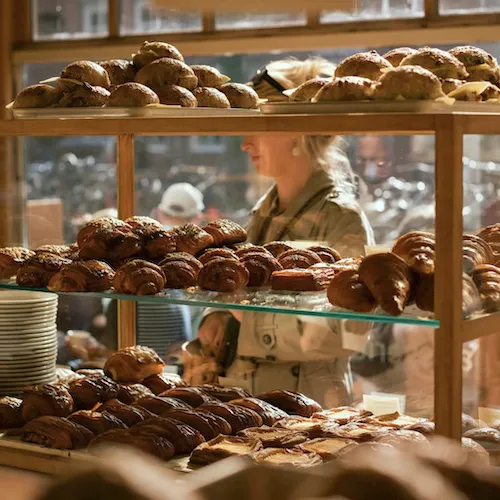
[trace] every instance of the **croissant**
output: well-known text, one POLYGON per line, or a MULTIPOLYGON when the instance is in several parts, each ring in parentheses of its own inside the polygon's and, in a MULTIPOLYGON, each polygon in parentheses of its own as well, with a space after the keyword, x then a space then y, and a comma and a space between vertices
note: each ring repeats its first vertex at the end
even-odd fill
POLYGON ((107 413, 113 415, 129 427, 131 427, 139 422, 155 416, 155 414, 142 407, 137 407, 125 404, 116 399, 110 399, 101 405, 98 409, 98 411, 107 413))
POLYGON ((99 435, 108 430, 113 429, 124 429, 128 428, 127 425, 115 416, 105 411, 101 412, 88 410, 80 410, 68 416, 67 419, 88 429, 95 435, 99 435))
POLYGON ((260 399, 251 397, 245 397, 242 399, 235 399, 230 402, 233 404, 248 408, 256 412, 261 416, 264 425, 268 426, 272 426, 279 420, 288 416, 288 414, 274 405, 260 399))
POLYGON ((123 221, 116 218, 108 217, 101 217, 90 221, 80 230, 77 236, 77 244, 80 249, 85 241, 88 237, 93 237, 98 230, 107 229, 111 229, 120 228, 128 230, 131 230, 131 226, 123 221))
POLYGON ((69 391, 74 401, 76 409, 81 410, 88 410, 94 408, 96 404, 104 402, 117 396, 118 392, 118 385, 114 381, 104 375, 103 377, 91 377, 76 381, 70 384, 69 391))
POLYGON ((120 349, 111 355, 104 366, 104 370, 111 378, 117 382, 126 383, 139 383, 150 376, 162 373, 165 364, 155 351, 147 347, 137 346, 133 346, 120 349))
POLYGON ((469 273, 477 266, 485 264, 494 264, 495 258, 491 246, 481 238, 477 236, 469 234, 463 234, 463 264, 465 272, 469 273))
POLYGON ((16 281, 19 286, 38 288, 42 288, 47 286, 51 278, 64 267, 72 263, 71 260, 47 253, 42 253, 32 256, 22 264, 18 270, 17 273, 16 281))
POLYGON ((143 398, 153 396, 152 391, 145 386, 141 384, 135 383, 137 384, 131 383, 133 384, 119 384, 119 389, 116 398, 120 401, 126 404, 132 404, 138 401, 143 398))
POLYGON ((256 252, 252 253, 250 252, 242 256, 240 260, 247 270, 249 274, 248 287, 261 287, 269 285, 271 282, 271 278, 274 272, 282 269, 282 266, 274 256, 256 252))
POLYGON ((397 316, 401 315, 404 309, 409 302, 411 297, 412 274, 410 268, 403 259, 392 253, 381 253, 368 256, 362 262, 359 267, 359 278, 367 287, 385 312, 393 316, 397 316))
POLYGON ((7 247, 5 248, 0 248, 0 279, 8 279, 16 275, 21 265, 36 254, 35 253, 22 247, 7 247))
POLYGON ((24 426, 24 421, 21 410, 22 400, 17 398, 7 396, 0 398, 0 429, 18 428, 24 426))
POLYGON ((43 245, 37 248, 33 251, 37 254, 42 253, 49 253, 73 260, 78 260, 79 256, 79 246, 75 243, 70 245, 43 245))
POLYGON ((48 384, 44 385, 26 387, 23 392, 23 401, 21 405, 21 410, 22 418, 27 422, 35 418, 42 416, 53 416, 64 417, 70 414, 74 409, 74 403, 71 395, 65 387, 48 384))
POLYGON ((472 273, 471 273, 473 281, 478 289, 484 311, 488 313, 496 312, 500 310, 500 268, 492 265, 480 265, 473 268, 472 273))
POLYGON ((183 422, 198 431, 203 437, 207 441, 216 437, 220 434, 230 434, 232 431, 228 422, 221 418, 208 412, 201 412, 193 410, 181 410, 173 409, 165 413, 160 416, 174 419, 183 422))
POLYGON ((233 435, 244 429, 251 427, 260 427, 263 423, 263 419, 258 413, 248 408, 231 404, 223 403, 209 403, 201 406, 200 409, 207 410, 210 412, 223 418, 230 424, 233 435))
POLYGON ((212 260, 219 257, 232 259, 235 260, 239 260, 238 256, 235 251, 228 248, 209 248, 202 253, 198 258, 199 262, 203 265, 212 260))
POLYGON ((314 400, 302 394, 290 391, 282 390, 274 390, 269 392, 258 395, 257 397, 284 411, 289 414, 300 415, 300 416, 309 417, 314 413, 322 411, 321 406, 314 400))
POLYGON ((70 264, 52 277, 49 282, 48 289, 52 291, 67 292, 99 292, 111 289, 115 274, 114 270, 107 264, 103 262, 95 260, 77 261, 70 264))
POLYGON ((289 250, 293 250, 293 247, 286 243, 278 241, 274 242, 271 242, 264 245, 264 249, 265 249, 270 252, 273 256, 277 258, 283 253, 289 250))
POLYGON ((153 295, 165 288, 166 280, 164 273, 160 267, 153 263, 138 259, 135 259, 121 266, 116 272, 113 282, 115 290, 119 293, 143 296, 148 295, 153 295))
POLYGON ((191 287, 196 285, 199 271, 202 267, 202 263, 192 255, 184 252, 174 252, 169 254, 161 261, 160 265, 166 277, 166 287, 168 288, 179 289, 191 287))
POLYGON ((151 259, 155 260, 163 257, 170 252, 175 252, 177 247, 174 232, 165 230, 159 222, 149 217, 134 216, 125 220, 132 228, 133 233, 137 235, 141 239, 141 243, 146 256, 151 259))
POLYGON ((353 311, 363 313, 370 313, 376 308, 377 302, 366 285, 362 282, 358 273, 356 270, 343 270, 335 275, 329 285, 327 291, 328 300, 332 305, 353 311))
POLYGON ((315 264, 321 263, 322 261, 320 257, 312 251, 308 250, 298 250, 294 249, 285 252, 280 255, 278 259, 279 262, 284 269, 303 268, 308 268, 315 264))
POLYGON ((221 246, 235 244, 245 242, 247 238, 247 233, 245 229, 238 224, 232 221, 224 219, 219 219, 221 220, 212 221, 202 228, 213 237, 214 245, 221 246))
POLYGON ((177 248, 178 251, 185 252, 194 255, 198 254, 207 248, 213 245, 214 241, 213 237, 208 233, 194 224, 188 223, 174 229, 174 233, 176 238, 177 248))
POLYGON ((155 395, 157 395, 175 387, 184 386, 185 384, 181 379, 177 380, 171 377, 166 374, 156 374, 148 377, 142 381, 142 384, 149 388, 155 395))
POLYGON ((489 244, 493 251, 494 256, 495 260, 497 266, 500 266, 500 223, 488 226, 480 230, 476 235, 481 238, 489 244))
POLYGON ((203 387, 199 388, 195 387, 179 387, 170 389, 160 394, 160 396, 164 397, 173 398, 177 399, 185 403, 190 407, 198 407, 206 403, 214 402, 214 398, 210 397, 208 394, 203 391, 203 387))
POLYGON ((229 402, 236 399, 240 398, 244 398, 251 397, 249 393, 243 389, 238 387, 228 387, 219 385, 211 384, 205 384, 199 387, 203 392, 211 397, 223 402, 229 402))
POLYGON ((164 413, 173 409, 180 409, 184 410, 191 409, 191 406, 185 402, 179 400, 172 397, 164 396, 150 396, 141 399, 134 404, 135 407, 139 407, 144 408, 155 415, 159 415, 164 413))
POLYGON ((308 250, 314 252, 323 262, 328 263, 334 263, 341 260, 341 256, 337 251, 332 248, 325 246, 319 245, 315 245, 317 246, 312 246, 308 248, 308 250))
POLYGON ((243 264, 232 259, 217 258, 208 262, 200 271, 198 277, 198 284, 202 289, 211 290, 219 292, 233 292, 246 286, 249 280, 249 273, 243 264))
POLYGON ((93 433, 85 427, 62 417, 48 416, 42 416, 32 420, 25 425, 22 431, 22 440, 28 442, 38 444, 45 447, 57 449, 75 449, 87 446, 94 437, 93 433))
POLYGON ((402 258, 412 270, 420 274, 433 274, 435 266, 435 239, 433 234, 424 232, 409 232, 398 239, 392 248, 392 252, 402 258))

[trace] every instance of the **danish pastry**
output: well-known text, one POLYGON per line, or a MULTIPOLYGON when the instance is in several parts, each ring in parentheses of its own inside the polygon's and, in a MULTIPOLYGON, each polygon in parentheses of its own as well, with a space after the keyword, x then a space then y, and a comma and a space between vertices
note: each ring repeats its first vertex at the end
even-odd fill
POLYGON ((280 255, 278 259, 279 262, 284 269, 303 268, 308 268, 315 264, 321 263, 322 261, 320 257, 312 251, 308 250, 298 250, 294 249, 285 252, 280 255))
POLYGON ((271 448, 267 448, 251 454, 251 456, 254 461, 259 464, 271 464, 277 466, 310 467, 318 465, 323 462, 320 456, 315 453, 306 452, 300 449, 271 448))
POLYGON ((122 421, 113 415, 105 411, 101 413, 102 412, 87 410, 80 410, 68 416, 67 419, 86 428, 95 435, 99 435, 108 430, 113 429, 124 429, 128 428, 122 421))
POLYGON ((327 293, 329 301, 332 305, 357 312, 364 313, 370 313, 376 308, 377 302, 368 288, 361 280, 357 270, 345 270, 336 274, 331 281, 328 287, 327 293))
POLYGON ((142 296, 149 295, 153 295, 165 288, 166 280, 164 273, 160 266, 140 259, 136 259, 126 263, 120 267, 116 272, 113 282, 116 292, 125 294, 142 296))
POLYGON ((236 434, 243 429, 251 427, 260 427, 263 422, 262 417, 256 412, 248 408, 232 404, 220 403, 214 404, 203 404, 200 409, 206 410, 225 419, 230 425, 232 429, 232 433, 236 434))
POLYGON ((304 451, 310 453, 314 453, 320 456, 325 461, 327 461, 335 459, 340 451, 348 445, 356 446, 358 443, 352 440, 339 438, 316 438, 301 444, 299 448, 304 451))
POLYGON ((202 228, 213 237, 214 245, 219 246, 230 245, 245 242, 247 238, 247 233, 245 229, 235 222, 225 219, 218 219, 220 220, 212 221, 202 228))
POLYGON ((74 408, 73 398, 66 388, 49 384, 44 385, 32 386, 26 387, 23 392, 23 400, 21 406, 21 413, 23 420, 27 422, 41 416, 51 416, 64 417, 73 412, 74 408))
POLYGON ((262 448, 262 443, 254 439, 245 437, 223 436, 221 435, 205 443, 200 444, 192 453, 190 457, 190 462, 195 464, 206 465, 233 456, 247 456, 258 451, 262 448))
POLYGON ((282 390, 275 390, 258 395, 257 397, 279 408, 289 414, 300 415, 300 416, 309 417, 313 415, 313 413, 322 411, 322 407, 314 400, 302 394, 290 391, 282 390))
POLYGON ((252 287, 263 287, 270 284, 274 272, 282 270, 282 266, 274 256, 262 253, 254 252, 256 253, 248 252, 240 258, 240 262, 245 266, 249 274, 249 280, 247 286, 252 287))
POLYGON ((278 421, 275 425, 276 428, 305 433, 310 438, 314 438, 323 436, 324 432, 325 421, 321 418, 305 417, 294 415, 296 416, 288 416, 278 421))
POLYGON ((16 275, 21 265, 36 254, 35 253, 22 247, 8 247, 0 249, 0 279, 8 279, 16 275))
POLYGON ((170 377, 166 374, 155 374, 157 375, 152 375, 146 378, 141 383, 148 388, 156 395, 158 395, 170 389, 181 386, 184 386, 185 384, 181 379, 177 380, 172 377, 170 377))
POLYGON ((208 233, 203 229, 191 223, 190 223, 177 227, 173 230, 176 238, 177 250, 179 251, 188 253, 192 255, 196 255, 214 244, 214 240, 211 234, 208 233))
POLYGON ((243 264, 232 259, 221 258, 216 258, 206 263, 200 271, 198 277, 198 285, 203 289, 221 292, 231 293, 246 286, 249 280, 249 275, 248 271, 243 264))
POLYGON ((203 265, 209 261, 219 257, 232 259, 234 260, 238 260, 237 254, 232 250, 228 248, 209 248, 202 253, 198 258, 199 262, 203 265))
POLYGON ((335 423, 339 425, 344 425, 350 422, 354 421, 359 420, 368 416, 371 415, 371 412, 347 406, 341 406, 339 407, 333 408, 320 412, 313 414, 313 418, 322 418, 329 422, 335 423))
POLYGON ((143 398, 152 396, 154 395, 151 390, 146 387, 145 385, 136 383, 137 384, 131 383, 133 384, 119 384, 119 389, 116 398, 120 401, 126 404, 132 404, 143 398))
POLYGON ((264 425, 264 426, 256 428, 248 428, 239 432, 237 435, 261 441, 264 448, 292 448, 307 441, 307 434, 278 428, 268 427, 264 425))
POLYGON ((191 409, 191 406, 185 402, 171 397, 163 396, 148 396, 137 401, 133 406, 144 408, 154 414, 157 415, 163 414, 171 410, 184 410, 191 409))
POLYGON ((424 232, 410 232, 398 238, 391 251, 402 258, 409 266, 412 270, 420 274, 430 274, 434 273, 435 263, 435 239, 433 234, 424 232))
POLYGON ((107 263, 96 260, 89 260, 87 261, 79 261, 73 262, 62 269, 51 278, 48 284, 48 289, 52 291, 67 292, 99 292, 109 290, 112 286, 115 272, 107 263))
POLYGON ((17 272, 16 281, 19 286, 38 288, 46 287, 53 276, 66 266, 67 266, 73 262, 71 260, 48 253, 41 253, 31 257, 20 266, 17 272))
POLYGON ((263 424, 267 426, 272 426, 279 420, 288 416, 288 414, 274 405, 260 399, 251 397, 243 397, 245 398, 232 400, 231 403, 240 406, 251 409, 260 415, 263 421, 263 424))
POLYGON ((492 265, 480 265, 473 268, 471 275, 479 293, 484 311, 488 313, 492 313, 500 310, 500 268, 492 265))
POLYGON ((313 252, 320 257, 321 261, 327 263, 334 263, 341 260, 341 256, 337 251, 332 248, 325 246, 319 245, 315 245, 317 246, 312 246, 307 249, 313 252))
POLYGON ((276 241, 278 242, 271 242, 264 245, 264 249, 265 249, 271 253, 274 257, 279 258, 280 255, 285 252, 289 250, 293 250, 293 247, 288 244, 284 242, 276 241))
POLYGON ((0 429, 18 428, 24 426, 24 421, 21 410, 22 400, 17 398, 7 396, 0 398, 0 429))
POLYGON ((88 410, 94 408, 98 403, 102 403, 117 396, 118 392, 118 385, 108 377, 104 376, 105 377, 91 377, 76 381, 70 384, 69 391, 74 401, 75 408, 79 410, 88 410))
POLYGON ((160 265, 166 277, 166 287, 168 288, 179 289, 191 287, 196 285, 199 271, 202 267, 202 263, 193 256, 185 252, 175 252, 170 254, 169 254, 161 261, 160 265))
POLYGON ((99 412, 111 414, 120 420, 129 427, 131 427, 139 422, 155 416, 155 414, 142 407, 128 405, 123 403, 116 399, 110 399, 101 405, 98 409, 99 412))
POLYGON ((335 270, 329 266, 318 264, 306 269, 287 269, 280 271, 273 272, 271 280, 271 286, 273 290, 282 291, 320 291, 326 289, 335 275, 335 270))
POLYGON ((173 409, 160 415, 161 416, 174 419, 183 422, 198 431, 207 442, 221 434, 231 434, 232 430, 228 422, 223 419, 208 412, 201 412, 194 410, 187 410, 173 409))
POLYGON ((114 381, 122 383, 139 383, 148 377, 162 373, 165 364, 155 351, 147 347, 137 346, 122 348, 111 355, 104 366, 104 370, 114 381))

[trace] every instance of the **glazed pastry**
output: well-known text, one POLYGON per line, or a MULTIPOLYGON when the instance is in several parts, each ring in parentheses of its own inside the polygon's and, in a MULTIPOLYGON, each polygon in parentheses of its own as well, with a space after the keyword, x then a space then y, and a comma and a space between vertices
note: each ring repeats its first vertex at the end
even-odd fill
POLYGON ((0 248, 0 279, 8 279, 16 275, 21 265, 36 254, 35 253, 22 247, 7 247, 5 248, 0 248))
POLYGON ((62 417, 48 416, 41 416, 32 420, 25 425, 22 431, 22 440, 28 442, 37 444, 48 448, 61 449, 73 449, 82 448, 88 445, 95 435, 85 427, 62 417))
POLYGON ((221 292, 231 293, 246 286, 249 280, 249 273, 243 264, 232 259, 217 258, 208 262, 200 271, 198 277, 198 285, 203 289, 221 292))
POLYGON ((38 417, 45 416, 53 416, 64 417, 73 412, 74 408, 73 398, 65 387, 47 384, 46 385, 30 386, 26 387, 23 392, 21 410, 22 418, 27 422, 38 417))
POLYGON ((271 280, 271 286, 273 290, 284 291, 321 291, 326 289, 335 275, 335 270, 328 265, 318 264, 306 269, 287 269, 280 271, 273 272, 271 280))
POLYGON ((256 252, 252 253, 245 253, 240 259, 240 261, 245 267, 249 274, 249 280, 247 286, 252 287, 263 287, 269 285, 271 282, 271 278, 274 274, 275 271, 279 271, 283 268, 274 256, 256 252))
POLYGON ((339 425, 344 425, 350 422, 358 420, 365 418, 372 414, 365 410, 358 409, 351 407, 347 406, 343 406, 319 412, 312 414, 313 418, 322 418, 330 422, 335 423, 339 425))
POLYGON ((500 223, 488 226, 480 230, 476 235, 481 238, 489 244, 492 249, 494 256, 495 261, 497 266, 500 266, 500 223))
POLYGON ((279 408, 289 414, 300 415, 300 416, 309 417, 313 415, 313 413, 322 411, 321 406, 314 400, 302 394, 290 391, 282 390, 275 390, 258 395, 257 397, 279 408))
POLYGON ((41 253, 32 257, 31 257, 20 266, 17 272, 16 281, 19 286, 38 288, 42 288, 47 286, 51 278, 62 269, 72 263, 71 260, 47 253, 41 253))
POLYGON ((397 316, 401 315, 410 300, 411 294, 412 274, 410 268, 403 259, 392 253, 381 253, 367 256, 360 265, 359 270, 359 277, 385 312, 393 316, 397 316))
POLYGON ((132 227, 132 231, 140 238, 146 257, 155 260, 163 257, 167 254, 176 251, 176 240, 173 232, 165 230, 159 222, 149 217, 135 216, 124 220, 132 227))
POLYGON ((180 455, 190 454, 196 447, 205 441, 201 433, 192 427, 180 421, 170 418, 155 417, 144 421, 137 424, 133 427, 133 431, 138 431, 142 433, 149 433, 166 439, 174 445, 175 454, 180 455))
POLYGON ((126 404, 132 404, 138 401, 143 398, 153 396, 152 391, 142 384, 119 384, 119 389, 116 398, 120 401, 126 404))
POLYGON ((214 240, 211 234, 208 233, 203 229, 191 223, 187 223, 174 229, 178 251, 185 252, 192 255, 196 255, 214 244, 214 240))
POLYGON ((175 252, 165 256, 160 265, 166 277, 166 288, 181 289, 196 286, 198 274, 202 267, 202 263, 190 254, 183 252, 175 252))
POLYGON ((244 429, 238 433, 238 436, 245 437, 261 441, 264 448, 292 448, 307 441, 307 434, 290 430, 271 427, 265 425, 260 427, 244 429))
POLYGON ((433 274, 435 266, 435 238, 433 234, 424 232, 409 232, 398 239, 392 248, 392 252, 402 258, 412 270, 420 274, 433 274))
POLYGON ((190 407, 198 407, 206 403, 213 402, 214 398, 210 397, 203 389, 203 387, 198 388, 196 387, 180 387, 176 388, 170 389, 160 394, 160 396, 164 397, 173 398, 177 399, 185 403, 190 407))
POLYGON ((463 259, 464 271, 468 273, 472 271, 476 266, 494 263, 495 260, 493 251, 489 244, 481 238, 477 236, 468 234, 463 234, 463 259))
POLYGON ((368 288, 361 280, 356 270, 345 270, 336 274, 331 281, 328 287, 327 295, 329 300, 332 305, 357 312, 364 313, 371 313, 377 306, 377 302, 368 288))
POLYGON ((488 313, 492 313, 500 310, 500 268, 492 265, 480 265, 472 269, 471 275, 479 293, 483 310, 488 313))
POLYGON ((81 369, 77 370, 77 374, 87 378, 94 377, 102 377, 105 375, 104 370, 95 368, 93 369, 81 369))
POLYGON ((126 383, 139 383, 148 377, 162 373, 165 364, 155 351, 147 347, 139 346, 133 346, 120 349, 111 355, 104 366, 104 372, 117 382, 126 383))
MULTIPOLYGON (((287 416, 276 423, 274 427, 287 430, 305 433, 310 438, 314 438, 323 436, 325 432, 325 419, 299 416, 287 416)), ((330 429, 330 426, 326 427, 330 429)))
POLYGON ((237 437, 221 435, 205 443, 200 444, 192 453, 190 457, 190 462, 195 464, 206 465, 233 456, 246 456, 259 451, 262 447, 262 443, 257 440, 245 437, 237 437))
POLYGON ((263 421, 263 424, 267 426, 272 426, 279 420, 288 416, 288 414, 282 410, 263 400, 251 397, 247 397, 242 399, 234 399, 230 403, 240 406, 251 409, 260 415, 263 421))
POLYGON ((136 72, 136 68, 132 62, 127 60, 119 59, 112 59, 98 63, 107 71, 110 81, 111 87, 124 84, 129 82, 133 82, 136 72))
POLYGON ((119 293, 143 296, 150 295, 154 295, 164 289, 166 284, 166 278, 160 266, 144 260, 135 259, 123 265, 117 270, 113 283, 115 290, 119 293))
POLYGON ((280 255, 285 252, 289 250, 294 250, 292 249, 294 248, 286 243, 282 242, 277 241, 279 242, 271 242, 267 244, 264 245, 264 248, 271 253, 274 257, 279 258, 280 255))
POLYGON ((108 377, 104 376, 105 377, 94 377, 78 380, 70 384, 69 391, 74 401, 75 408, 79 410, 89 410, 95 407, 98 403, 102 403, 117 396, 118 392, 118 385, 108 377))
POLYGON ((21 409, 22 401, 21 399, 7 396, 0 398, 0 429, 18 428, 23 426, 25 422, 22 415, 21 409))
POLYGON ((106 413, 113 415, 129 427, 131 427, 139 422, 155 416, 155 414, 142 407, 127 405, 116 399, 110 399, 97 408, 99 412, 106 413))
POLYGON ((324 461, 327 461, 335 459, 340 451, 348 445, 356 446, 359 444, 354 441, 349 439, 335 438, 316 438, 308 441, 300 445, 299 448, 305 452, 318 454, 324 461))
POLYGON ((250 409, 232 404, 219 403, 217 404, 205 404, 200 407, 200 409, 207 410, 212 413, 220 416, 226 420, 230 424, 233 434, 236 434, 243 429, 251 427, 258 427, 262 425, 263 421, 262 417, 256 412, 250 409))
POLYGON ((105 411, 101 412, 88 410, 80 410, 68 416, 67 419, 88 429, 95 435, 99 435, 108 430, 113 429, 124 429, 128 428, 126 424, 113 415, 105 411))
POLYGON ((262 246, 260 246, 249 244, 245 244, 238 247, 235 251, 237 257, 241 259, 243 256, 249 253, 262 253, 267 255, 271 253, 268 250, 262 246))
POLYGON ((298 250, 294 249, 285 252, 280 255, 278 259, 279 263, 282 265, 283 269, 308 268, 315 264, 321 263, 322 261, 320 257, 312 251, 306 250, 298 250))
POLYGON ((243 389, 238 387, 228 387, 220 385, 210 384, 206 384, 199 387, 203 392, 213 398, 223 402, 231 402, 236 399, 240 398, 244 398, 251 397, 249 393, 243 389))
POLYGON ((97 436, 91 441, 88 448, 91 453, 95 454, 99 454, 99 448, 108 445, 115 445, 128 446, 136 448, 145 453, 150 454, 162 460, 166 461, 172 458, 175 452, 174 446, 167 439, 148 433, 143 433, 131 430, 117 429, 112 429, 97 436))
POLYGON ((37 254, 42 253, 49 253, 73 260, 78 260, 79 256, 79 249, 78 244, 74 243, 70 245, 43 245, 37 248, 33 251, 37 254))
POLYGON ((200 255, 198 259, 201 264, 204 265, 211 260, 218 257, 227 258, 235 260, 239 259, 236 253, 232 250, 228 248, 209 248, 200 255))
POLYGON ((245 229, 235 222, 225 219, 219 219, 221 220, 212 221, 202 228, 213 237, 215 247, 216 246, 221 246, 235 244, 245 242, 247 238, 247 233, 245 229))
POLYGON ((341 256, 337 251, 332 248, 326 246, 319 245, 313 246, 308 248, 308 250, 313 252, 320 257, 321 261, 325 263, 334 263, 341 260, 341 256))
POLYGON ((99 292, 109 290, 112 286, 115 271, 106 263, 96 260, 89 260, 87 261, 79 261, 73 262, 60 271, 51 278, 48 284, 48 289, 52 291, 67 292, 99 292))
POLYGON ((165 396, 148 396, 137 401, 133 406, 138 407, 144 408, 156 415, 163 414, 171 410, 186 410, 191 409, 190 405, 180 400, 165 396))
POLYGON ((82 227, 77 236, 77 244, 80 249, 83 245, 85 240, 89 237, 93 238, 98 231, 105 229, 114 229, 131 230, 131 226, 119 219, 111 217, 100 217, 102 218, 97 218, 90 221, 82 227))
POLYGON ((157 375, 152 375, 146 378, 141 383, 148 388, 156 395, 158 395, 170 389, 181 386, 186 385, 180 379, 178 380, 172 377, 167 374, 155 374, 157 375))
POLYGON ((319 465, 323 462, 320 456, 315 453, 306 452, 300 449, 268 448, 254 453, 251 456, 254 461, 259 464, 270 464, 276 466, 311 467, 319 465))
POLYGON ((201 412, 194 410, 181 410, 173 409, 162 414, 161 416, 183 422, 198 431, 207 442, 221 434, 231 434, 232 430, 228 422, 221 418, 209 412, 201 412))

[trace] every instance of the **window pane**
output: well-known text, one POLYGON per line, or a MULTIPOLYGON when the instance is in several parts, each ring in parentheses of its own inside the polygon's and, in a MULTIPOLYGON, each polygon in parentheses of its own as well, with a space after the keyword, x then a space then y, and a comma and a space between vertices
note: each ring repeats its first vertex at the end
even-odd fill
POLYGON ((303 25, 306 21, 306 17, 305 13, 285 13, 217 13, 215 22, 217 29, 236 29, 263 28, 280 26, 303 25))
POLYGON ((419 17, 423 16, 423 0, 360 0, 355 8, 350 11, 334 11, 324 12, 322 16, 322 22, 327 23, 343 22, 343 21, 384 19, 393 18, 406 18, 419 17))
POLYGON ((81 38, 97 36, 106 36, 108 32, 108 5, 107 1, 97 0, 87 0, 84 2, 64 2, 60 0, 33 0, 33 13, 34 39, 48 39, 81 38))
POLYGON ((500 0, 441 0, 440 5, 440 12, 448 14, 459 14, 476 13, 500 11, 500 0))

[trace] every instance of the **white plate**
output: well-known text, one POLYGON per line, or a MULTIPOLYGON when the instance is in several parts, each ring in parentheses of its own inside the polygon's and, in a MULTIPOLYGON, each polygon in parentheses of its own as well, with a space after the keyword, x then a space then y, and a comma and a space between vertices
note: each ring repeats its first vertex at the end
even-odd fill
POLYGON ((24 316, 39 315, 48 314, 56 312, 57 314, 57 304, 52 305, 34 306, 18 307, 20 308, 12 306, 8 307, 0 307, 0 316, 5 317, 16 316, 24 316))
POLYGON ((45 364, 50 360, 55 360, 57 357, 57 349, 52 349, 49 351, 29 356, 25 359, 20 359, 16 357, 10 358, 8 359, 4 358, 0 359, 0 370, 4 369, 4 370, 16 368, 17 369, 30 368, 34 366, 39 366, 45 364))
POLYGON ((14 353, 10 352, 5 352, 0 353, 0 366, 7 363, 12 363, 16 362, 18 363, 26 361, 30 362, 38 360, 46 359, 49 357, 57 357, 57 347, 54 346, 44 349, 36 351, 30 351, 14 353))
POLYGON ((36 371, 28 371, 24 373, 18 372, 15 374, 15 378, 11 375, 9 380, 9 375, 0 375, 0 386, 8 387, 12 387, 17 386, 24 384, 39 383, 38 380, 45 380, 51 377, 55 374, 55 367, 49 367, 47 368, 43 368, 36 371))
POLYGON ((0 372, 0 379, 5 384, 11 376, 9 384, 12 385, 12 382, 16 383, 21 379, 37 377, 38 376, 49 375, 55 371, 55 363, 49 363, 45 365, 34 366, 28 369, 24 370, 12 370, 8 373, 7 371, 0 372))
POLYGON ((43 331, 56 329, 57 326, 55 320, 48 320, 50 321, 28 323, 18 324, 0 324, 0 334, 5 333, 10 333, 28 331, 43 331))
POLYGON ((41 334, 33 334, 21 336, 4 337, 0 336, 0 348, 6 348, 12 345, 13 347, 19 343, 19 345, 32 344, 36 342, 45 343, 53 340, 57 338, 55 329, 53 332, 49 332, 41 334))
POLYGON ((56 330, 56 325, 53 323, 49 323, 42 326, 37 325, 33 325, 33 327, 22 327, 18 329, 14 327, 9 327, 3 328, 3 326, 0 327, 0 336, 6 336, 10 334, 16 337, 27 335, 37 334, 42 334, 50 332, 56 330))
POLYGON ((55 375, 50 374, 39 377, 36 377, 30 380, 22 381, 18 384, 0 384, 0 394, 20 394, 26 386, 33 385, 41 385, 53 383, 56 381, 55 375))
POLYGON ((30 291, 6 290, 0 290, 0 304, 4 305, 17 304, 23 304, 28 303, 32 304, 41 303, 50 303, 57 302, 58 298, 55 294, 47 292, 30 291))
POLYGON ((4 320, 0 319, 0 329, 5 329, 14 327, 18 327, 27 328, 32 326, 37 327, 41 325, 56 325, 56 315, 35 318, 35 319, 28 318, 24 320, 15 320, 17 319, 9 320, 4 320))
POLYGON ((47 339, 42 339, 30 342, 17 343, 6 344, 8 343, 0 344, 0 357, 3 353, 10 352, 33 352, 37 350, 41 350, 53 347, 57 348, 58 345, 57 338, 49 338, 47 339))
POLYGON ((16 310, 6 311, 0 311, 0 321, 8 321, 17 320, 21 321, 42 319, 56 317, 58 311, 57 307, 38 310, 38 309, 23 310, 21 311, 16 310))

